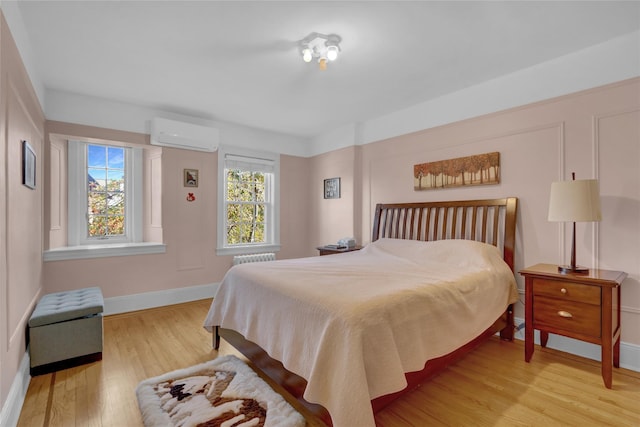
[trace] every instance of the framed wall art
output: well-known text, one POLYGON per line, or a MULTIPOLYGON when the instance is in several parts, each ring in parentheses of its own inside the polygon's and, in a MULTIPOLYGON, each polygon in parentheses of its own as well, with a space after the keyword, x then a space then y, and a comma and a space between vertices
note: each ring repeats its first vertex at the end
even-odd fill
POLYGON ((33 149, 26 140, 22 140, 22 184, 31 189, 36 189, 36 155, 33 149))
POLYGON ((499 184, 501 176, 500 156, 500 152, 491 152, 482 154, 452 159, 431 162, 414 165, 413 176, 414 174, 414 190, 418 191, 425 190, 457 187, 483 185, 499 184))
POLYGON ((196 169, 184 169, 184 186, 187 187, 198 187, 198 170, 196 169))
POLYGON ((340 198, 340 178, 338 177, 336 178, 324 179, 324 199, 335 199, 340 198))

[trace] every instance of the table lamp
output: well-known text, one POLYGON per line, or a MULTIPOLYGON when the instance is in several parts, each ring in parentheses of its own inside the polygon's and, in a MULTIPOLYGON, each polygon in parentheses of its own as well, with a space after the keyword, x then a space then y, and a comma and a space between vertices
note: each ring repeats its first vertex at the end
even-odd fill
POLYGON ((598 181, 594 179, 582 180, 575 180, 575 173, 572 173, 572 181, 565 181, 553 182, 551 187, 548 218, 549 221, 564 222, 573 222, 572 244, 571 251, 571 265, 568 266, 564 265, 558 266, 558 271, 562 273, 588 273, 589 269, 584 267, 576 266, 576 222, 592 222, 601 220, 601 212, 598 181))

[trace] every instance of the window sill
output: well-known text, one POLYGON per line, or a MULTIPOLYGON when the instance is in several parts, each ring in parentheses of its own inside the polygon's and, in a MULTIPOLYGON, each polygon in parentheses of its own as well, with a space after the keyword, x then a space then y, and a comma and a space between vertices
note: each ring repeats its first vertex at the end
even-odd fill
POLYGON ((142 243, 130 243, 76 246, 51 249, 43 252, 43 258, 44 262, 51 261, 97 258, 119 256, 124 256, 150 254, 158 254, 166 252, 166 245, 162 243, 144 242, 142 243))

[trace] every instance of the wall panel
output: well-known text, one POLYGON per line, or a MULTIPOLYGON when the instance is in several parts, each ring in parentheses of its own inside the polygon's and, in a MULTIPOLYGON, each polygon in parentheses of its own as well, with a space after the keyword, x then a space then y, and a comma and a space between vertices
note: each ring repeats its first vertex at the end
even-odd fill
POLYGON ((625 341, 640 343, 640 298, 640 110, 634 109, 594 117, 594 138, 596 150, 596 165, 599 171, 603 221, 599 225, 599 235, 598 260, 601 269, 623 269, 629 274, 622 287, 622 324, 625 341))
MULTIPOLYGON (((634 325, 640 324, 640 287, 638 283, 640 263, 640 125, 640 78, 629 80, 545 101, 384 140, 362 146, 361 181, 362 216, 359 227, 365 243, 369 240, 374 206, 379 202, 457 200, 515 196, 519 199, 515 262, 516 270, 538 263, 564 264, 569 262, 571 245, 571 223, 551 223, 547 219, 550 186, 553 181, 570 179, 574 171, 577 179, 596 178, 600 180, 604 219, 598 223, 577 223, 577 263, 587 266, 626 271, 630 276, 623 284, 622 341, 640 346, 640 332, 634 325), (414 164, 484 153, 498 150, 501 154, 502 182, 497 185, 414 191, 412 173, 414 164)), ((520 288, 524 289, 524 282, 518 273, 516 277, 520 288)), ((516 315, 521 316, 524 308, 519 304, 516 308, 516 315)))

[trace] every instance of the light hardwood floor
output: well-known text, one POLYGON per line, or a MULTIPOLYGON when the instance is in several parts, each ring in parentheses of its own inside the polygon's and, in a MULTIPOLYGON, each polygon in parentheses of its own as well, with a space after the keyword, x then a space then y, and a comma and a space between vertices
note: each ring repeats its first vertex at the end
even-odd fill
MULTIPOLYGON (((640 426, 640 373, 614 368, 612 391, 603 387, 599 363, 551 350, 537 347, 531 363, 524 363, 524 350, 521 340, 510 343, 495 339, 486 343, 440 375, 379 413, 376 418, 379 427, 420 426, 640 426)), ((104 321, 104 348, 103 361, 32 378, 18 426, 142 426, 135 396, 135 387, 143 379, 212 359, 219 355, 211 347, 211 335, 201 327, 211 300, 195 302, 107 317, 104 321)), ((234 349, 223 343, 219 354, 236 353, 234 349)))

